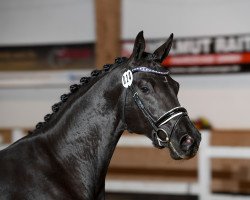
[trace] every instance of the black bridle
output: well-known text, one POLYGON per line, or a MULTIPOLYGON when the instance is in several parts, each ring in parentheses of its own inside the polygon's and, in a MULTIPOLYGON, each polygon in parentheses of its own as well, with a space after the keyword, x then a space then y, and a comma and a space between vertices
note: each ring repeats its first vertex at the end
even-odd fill
POLYGON ((153 135, 157 140, 159 147, 163 147, 167 146, 170 142, 171 136, 173 131, 183 116, 187 116, 187 112, 185 108, 180 106, 176 107, 173 108, 165 113, 160 117, 156 120, 155 120, 153 116, 145 107, 143 103, 135 89, 133 83, 133 74, 137 72, 141 72, 152 73, 161 75, 165 76, 169 74, 169 71, 158 71, 150 69, 146 67, 139 67, 132 69, 128 69, 124 74, 122 78, 122 82, 124 87, 129 89, 131 91, 133 99, 138 107, 142 112, 144 116, 153 128, 153 135), (171 121, 172 119, 176 119, 176 120, 169 133, 164 129, 161 127, 171 121), (161 131, 165 136, 164 137, 164 138, 159 137, 161 131))

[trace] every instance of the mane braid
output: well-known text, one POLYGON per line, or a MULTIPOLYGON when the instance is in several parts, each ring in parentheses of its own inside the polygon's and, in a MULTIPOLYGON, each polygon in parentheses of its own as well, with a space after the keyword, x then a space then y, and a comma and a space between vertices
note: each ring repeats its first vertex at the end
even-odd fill
POLYGON ((79 90, 85 90, 84 93, 93 85, 110 71, 124 63, 128 59, 125 57, 119 57, 115 59, 115 63, 113 64, 106 64, 104 65, 102 70, 98 70, 96 69, 91 72, 91 76, 89 77, 82 77, 80 80, 80 84, 74 84, 70 86, 70 93, 61 95, 60 99, 61 101, 57 103, 55 103, 52 107, 52 113, 44 116, 44 122, 40 122, 36 125, 34 130, 32 131, 28 131, 28 134, 32 134, 37 133, 44 131, 45 128, 49 126, 47 125, 52 123, 55 118, 56 115, 58 115, 58 111, 62 109, 60 108, 65 105, 66 102, 74 100, 73 96, 75 93, 76 95, 79 90))

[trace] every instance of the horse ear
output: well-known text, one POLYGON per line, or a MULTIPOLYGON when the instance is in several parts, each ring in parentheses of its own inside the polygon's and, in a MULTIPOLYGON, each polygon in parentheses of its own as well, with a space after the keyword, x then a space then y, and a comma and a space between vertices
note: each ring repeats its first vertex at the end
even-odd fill
POLYGON ((141 58, 142 55, 145 49, 145 40, 143 35, 143 31, 140 31, 137 36, 135 40, 135 41, 132 54, 131 54, 130 58, 134 59, 138 59, 141 58))
POLYGON ((153 56, 154 60, 159 62, 161 63, 168 55, 172 45, 173 39, 173 35, 174 37, 173 33, 172 33, 166 42, 157 49, 154 51, 153 56))

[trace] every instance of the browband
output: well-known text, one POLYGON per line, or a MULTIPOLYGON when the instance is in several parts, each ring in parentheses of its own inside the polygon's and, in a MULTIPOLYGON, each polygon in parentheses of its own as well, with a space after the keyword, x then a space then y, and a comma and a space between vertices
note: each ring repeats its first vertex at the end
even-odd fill
POLYGON ((142 67, 137 67, 132 69, 132 71, 131 69, 132 73, 141 72, 153 73, 161 75, 168 75, 169 73, 169 71, 158 71, 151 69, 150 69, 146 67, 140 66, 142 67))

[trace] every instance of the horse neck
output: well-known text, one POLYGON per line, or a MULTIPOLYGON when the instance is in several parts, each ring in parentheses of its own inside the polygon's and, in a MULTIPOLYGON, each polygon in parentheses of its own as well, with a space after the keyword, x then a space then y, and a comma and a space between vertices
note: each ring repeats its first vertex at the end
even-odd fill
POLYGON ((123 107, 125 98, 124 91, 119 81, 110 73, 104 77, 95 84, 86 92, 76 100, 58 121, 54 127, 47 132, 47 138, 49 142, 49 145, 57 160, 63 166, 67 166, 67 171, 69 171, 71 176, 81 183, 86 183, 86 180, 92 180, 84 186, 87 191, 93 190, 98 190, 99 185, 104 182, 108 166, 117 143, 121 135, 125 128, 122 118, 123 118, 123 107))

